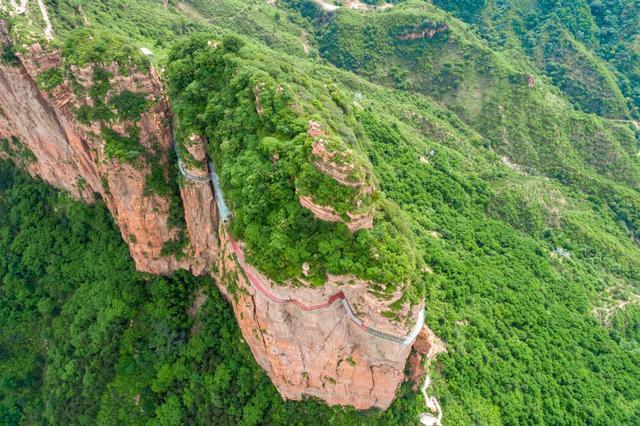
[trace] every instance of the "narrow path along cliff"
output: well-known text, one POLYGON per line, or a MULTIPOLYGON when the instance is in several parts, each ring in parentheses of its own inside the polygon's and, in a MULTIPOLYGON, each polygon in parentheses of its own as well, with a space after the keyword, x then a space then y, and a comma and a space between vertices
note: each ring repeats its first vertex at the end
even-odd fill
MULTIPOLYGON (((329 308, 335 301, 340 301, 348 318, 361 329, 371 335, 403 345, 411 345, 424 325, 424 310, 420 310, 416 324, 409 335, 400 337, 380 331, 368 326, 356 316, 343 292, 339 291, 331 295, 324 304, 306 305, 296 299, 282 297, 270 291, 260 278, 254 275, 245 260, 244 252, 238 243, 231 235, 229 231, 225 226, 225 231, 229 237, 236 259, 253 287, 274 303, 290 303, 305 311, 313 311, 329 308)), ((180 151, 174 138, 174 146, 178 160, 178 167, 185 179, 198 183, 211 183, 222 222, 226 223, 231 217, 230 211, 225 202, 214 163, 209 161, 209 176, 197 176, 187 171, 180 157, 180 151)))

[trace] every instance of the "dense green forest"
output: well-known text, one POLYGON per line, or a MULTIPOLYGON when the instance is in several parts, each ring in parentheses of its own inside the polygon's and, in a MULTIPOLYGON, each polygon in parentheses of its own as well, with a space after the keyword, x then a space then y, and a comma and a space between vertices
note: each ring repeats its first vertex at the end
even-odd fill
MULTIPOLYGON (((109 44, 109 57, 129 62, 134 48, 146 46, 154 50, 152 61, 163 73, 182 136, 195 132, 206 135, 236 219, 232 231, 247 242, 248 258, 278 281, 299 276, 301 261, 311 262, 314 281, 320 283, 325 274, 350 272, 387 283, 410 278, 409 298, 426 295, 427 323, 448 345, 431 370, 434 392, 443 406, 445 424, 589 424, 598 425, 637 424, 640 417, 640 309, 631 302, 640 294, 640 132, 634 125, 640 104, 640 29, 638 3, 630 0, 528 1, 467 0, 395 1, 390 9, 364 12, 341 7, 331 13, 312 0, 250 1, 235 0, 170 2, 166 10, 159 1, 94 1, 48 0, 58 38, 53 40, 80 64, 105 32, 120 44, 109 44), (310 139, 305 136, 309 119, 320 120, 342 146, 352 149, 376 186, 375 197, 364 201, 376 207, 376 228, 352 235, 342 225, 315 222, 295 199, 296 190, 311 193, 345 213, 354 194, 312 184, 318 177, 308 167, 310 139), (372 263, 366 248, 373 245, 384 258, 372 263), (260 114, 256 108, 255 86, 260 86, 260 114), (92 23, 87 31, 82 14, 92 23)), ((405 385, 398 400, 386 414, 331 408, 316 402, 283 402, 244 344, 231 311, 210 281, 179 273, 169 279, 138 274, 104 206, 84 206, 28 178, 3 161, 0 172, 0 424, 208 423, 213 417, 223 424, 413 424, 425 404, 405 385), (194 317, 187 313, 197 296, 209 297, 194 317)), ((125 95, 112 101, 119 114, 140 114, 144 103, 125 95)), ((28 41, 33 21, 12 20, 12 34, 28 41)), ((57 85, 59 74, 40 78, 43 89, 57 85)))
POLYGON ((86 206, 26 176, 4 160, 0 160, 0 349, 0 424, 160 424, 164 425, 209 424, 214 418, 216 424, 353 424, 357 423, 408 424, 414 422, 423 403, 405 387, 400 398, 388 412, 360 413, 350 409, 330 408, 317 402, 283 402, 275 388, 254 360, 248 346, 243 340, 230 307, 209 279, 197 279, 185 272, 166 278, 137 273, 124 242, 104 205, 86 206), (195 298, 205 296, 207 300, 194 315, 190 314, 195 298))

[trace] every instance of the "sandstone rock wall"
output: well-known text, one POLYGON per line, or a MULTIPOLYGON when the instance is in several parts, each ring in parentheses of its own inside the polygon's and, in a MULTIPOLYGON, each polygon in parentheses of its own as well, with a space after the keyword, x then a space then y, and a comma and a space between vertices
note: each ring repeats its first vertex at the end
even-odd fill
MULTIPOLYGON (((59 117, 49 99, 42 95, 25 67, 0 65, 0 138, 7 140, 17 139, 35 155, 37 161, 31 161, 24 165, 32 175, 39 177, 55 187, 62 188, 79 198, 89 201, 94 199, 93 192, 101 192, 102 188, 91 153, 78 137, 68 137, 67 132, 73 128, 64 117, 59 117), (85 185, 80 184, 84 179, 85 185)), ((8 153, 0 154, 6 157, 8 153)))
MULTIPOLYGON (((187 228, 192 251, 192 271, 196 276, 212 270, 219 252, 219 240, 218 235, 219 215, 213 191, 209 183, 194 182, 185 179, 181 187, 181 195, 183 203, 187 228)), ((186 148, 198 165, 188 167, 188 172, 196 176, 209 176, 206 160, 206 156, 203 139, 192 140, 192 144, 186 148)))
MULTIPOLYGON (((348 319, 341 304, 337 302, 322 310, 306 311, 292 304, 274 303, 248 283, 229 246, 229 240, 219 219, 213 191, 209 184, 184 181, 180 187, 190 244, 186 257, 179 259, 161 254, 163 244, 176 238, 176 230, 167 225, 170 203, 168 197, 145 193, 145 183, 151 167, 147 162, 131 165, 106 157, 99 124, 82 125, 76 119, 72 110, 88 100, 77 99, 66 82, 47 94, 36 86, 37 74, 61 64, 59 52, 45 52, 36 46, 22 56, 20 65, 0 65, 0 137, 10 141, 15 138, 33 154, 34 158, 15 158, 15 153, 0 154, 6 157, 10 155, 33 175, 90 203, 101 196, 113 215, 140 271, 167 274, 181 268, 189 269, 198 275, 213 270, 217 283, 231 302, 243 334, 258 362, 271 378, 283 397, 296 400, 307 396, 320 398, 330 404, 351 405, 359 409, 388 407, 394 399, 397 388, 405 378, 404 370, 411 348, 367 334, 348 319)), ((172 148, 172 135, 168 124, 170 116, 159 79, 153 70, 121 76, 114 65, 109 69, 114 75, 111 83, 116 89, 147 93, 155 104, 135 123, 121 123, 113 129, 122 132, 127 125, 134 124, 140 129, 140 143, 158 156, 163 167, 168 167, 168 154, 172 148)), ((273 290, 312 303, 324 301, 329 293, 339 290, 344 292, 357 314, 380 330, 401 335, 406 334, 420 306, 402 310, 409 320, 405 326, 391 322, 380 315, 391 301, 381 302, 368 293, 365 284, 352 277, 330 277, 326 286, 319 288, 278 287, 273 290)), ((189 172, 199 176, 209 174, 201 141, 187 148, 195 161, 189 164, 189 172)), ((81 84, 91 84, 92 75, 89 68, 73 68, 73 72, 81 84)), ((357 223, 362 227, 371 227, 367 218, 365 223, 357 223)))
MULTIPOLYGON (((4 157, 11 156, 31 173, 55 187, 69 191, 73 195, 88 202, 94 201, 97 193, 101 196, 112 213, 124 239, 128 244, 138 270, 154 273, 168 274, 179 268, 192 269, 197 273, 205 270, 202 260, 185 257, 179 260, 174 256, 162 256, 163 244, 176 238, 178 231, 167 224, 170 202, 168 197, 150 193, 145 190, 147 177, 151 171, 150 164, 145 159, 134 165, 107 158, 104 152, 105 143, 100 136, 101 124, 83 125, 76 120, 73 109, 85 103, 86 99, 77 99, 66 81, 48 93, 39 89, 36 83, 38 74, 61 64, 60 53, 56 51, 46 53, 36 44, 20 57, 20 63, 16 65, 0 65, 0 138, 18 141, 36 157, 28 161, 5 152, 4 157)), ((119 123, 113 129, 121 132, 125 126, 135 125, 139 128, 140 143, 159 157, 162 165, 167 168, 167 155, 172 146, 168 104, 164 102, 160 80, 153 70, 121 75, 116 64, 108 66, 113 75, 110 83, 114 91, 128 90, 147 94, 156 101, 137 123, 119 123)), ((92 77, 90 68, 74 68, 73 72, 79 82, 89 84, 92 77)), ((188 203, 205 203, 206 194, 185 193, 188 203)), ((199 218, 189 217, 191 228, 200 227, 199 218)), ((0 41, 6 41, 6 33, 0 25, 0 41)))
MULTIPOLYGON (((260 366, 265 370, 284 398, 298 400, 308 397, 316 397, 332 405, 350 405, 359 409, 386 408, 393 402, 398 388, 405 379, 404 369, 412 347, 385 340, 366 333, 349 319, 340 302, 335 302, 325 309, 306 311, 291 303, 276 303, 252 286, 238 264, 223 226, 220 227, 221 251, 216 282, 231 302, 243 334, 260 366)), ((386 304, 376 300, 366 291, 366 284, 349 277, 331 277, 324 286, 317 288, 272 286, 272 290, 283 296, 295 298, 303 303, 311 305, 325 302, 330 294, 339 289, 344 291, 347 298, 364 321, 382 331, 409 334, 410 325, 404 327, 392 322, 380 315, 386 304)), ((421 306, 415 306, 411 313, 414 318, 421 306)), ((260 276, 259 272, 252 268, 252 275, 260 276)))

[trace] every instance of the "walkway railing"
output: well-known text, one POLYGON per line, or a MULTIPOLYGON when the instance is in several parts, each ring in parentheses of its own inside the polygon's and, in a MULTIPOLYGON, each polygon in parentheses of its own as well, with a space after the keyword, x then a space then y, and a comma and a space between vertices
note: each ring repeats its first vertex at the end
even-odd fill
MULTIPOLYGON (((270 290, 259 277, 255 275, 245 260, 244 252, 225 227, 234 253, 250 284, 272 302, 281 304, 290 303, 305 311, 313 311, 329 308, 335 301, 340 301, 348 318, 363 331, 374 336, 403 345, 411 345, 424 325, 424 309, 420 310, 416 324, 408 336, 397 336, 377 330, 368 326, 359 318, 355 314, 342 290, 330 296, 326 302, 321 304, 308 306, 296 299, 277 295, 270 290)), ((187 172, 182 162, 177 144, 174 138, 174 147, 178 160, 178 166, 181 173, 186 179, 199 183, 211 183, 220 216, 223 223, 227 222, 231 216, 230 211, 225 203, 215 166, 212 161, 208 163, 210 175, 206 177, 193 175, 187 172)))
POLYGON ((188 172, 180 156, 180 151, 178 146, 175 140, 175 135, 173 139, 173 144, 174 148, 177 158, 178 167, 182 175, 188 180, 199 183, 204 183, 208 182, 212 179, 211 175, 194 175, 188 172))

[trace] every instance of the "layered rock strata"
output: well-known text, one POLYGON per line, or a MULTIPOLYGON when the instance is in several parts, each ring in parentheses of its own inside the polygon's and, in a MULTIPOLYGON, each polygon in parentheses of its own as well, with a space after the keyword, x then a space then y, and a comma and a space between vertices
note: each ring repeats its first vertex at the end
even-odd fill
POLYGON ((329 148, 329 137, 325 132, 321 124, 310 120, 307 133, 313 139, 311 151, 312 159, 314 165, 318 171, 334 180, 340 185, 358 190, 354 200, 355 211, 347 211, 344 218, 331 206, 323 205, 315 201, 312 194, 299 194, 299 201, 301 206, 311 211, 317 219, 330 222, 344 222, 352 233, 362 229, 371 229, 373 225, 373 218, 374 210, 373 206, 363 206, 361 201, 363 197, 369 196, 375 191, 374 185, 368 181, 369 175, 368 171, 362 167, 357 167, 352 159, 353 151, 341 145, 342 150, 333 150, 329 148))
POLYGON ((447 24, 441 24, 437 26, 432 28, 427 28, 420 30, 413 31, 405 34, 399 35, 397 38, 404 41, 410 41, 422 39, 429 39, 433 38, 436 34, 447 31, 449 29, 447 24))

